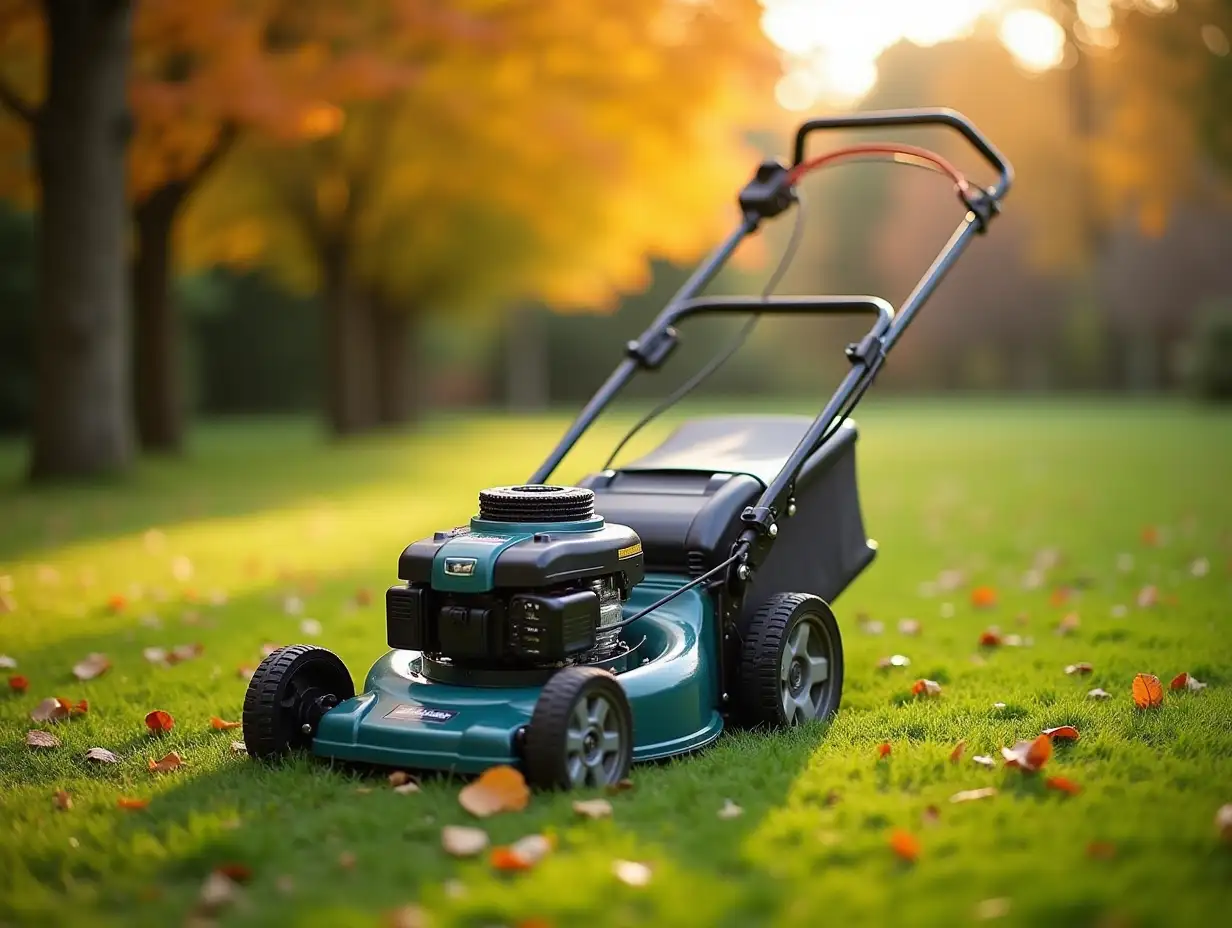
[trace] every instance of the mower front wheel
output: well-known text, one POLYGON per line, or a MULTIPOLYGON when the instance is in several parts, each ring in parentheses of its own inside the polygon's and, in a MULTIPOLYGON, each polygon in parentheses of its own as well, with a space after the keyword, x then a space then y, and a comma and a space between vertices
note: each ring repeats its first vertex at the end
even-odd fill
POLYGON ((308 645, 295 645, 280 648, 265 658, 252 676, 245 696, 242 718, 244 742, 250 757, 264 761, 274 761, 294 751, 310 748, 320 718, 330 709, 355 695, 354 686, 348 670, 342 660, 328 650, 308 645))
POLYGON ((837 620, 828 605, 816 595, 797 593, 781 593, 773 596, 760 607, 750 621, 743 637, 739 675, 739 711, 747 725, 775 728, 787 727, 829 717, 837 711, 841 697, 843 677, 843 650, 837 620))
POLYGON ((632 714, 625 691, 611 674, 599 668, 572 666, 558 671, 545 684, 535 705, 524 741, 524 760, 529 781, 537 788, 564 789, 614 785, 626 777, 632 762, 633 746, 632 714))

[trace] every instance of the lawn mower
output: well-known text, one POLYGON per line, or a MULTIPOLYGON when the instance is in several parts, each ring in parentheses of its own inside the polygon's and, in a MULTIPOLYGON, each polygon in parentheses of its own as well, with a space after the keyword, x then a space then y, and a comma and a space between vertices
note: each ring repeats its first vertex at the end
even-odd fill
MULTIPOLYGON (((827 718, 839 707, 844 673, 840 630, 830 604, 875 557, 876 546, 865 534, 856 484, 856 426, 848 418, 909 323, 974 236, 986 231, 1011 183, 1012 167, 966 118, 950 110, 903 110, 814 119, 797 129, 792 165, 766 160, 739 194, 740 224, 697 269, 642 335, 627 344, 623 358, 527 483, 482 490, 471 521, 412 543, 399 555, 397 584, 386 591, 387 653, 373 665, 358 696, 346 666, 333 652, 306 644, 280 648, 265 658, 249 682, 243 709, 243 735, 250 757, 270 761, 297 750, 344 761, 467 774, 512 764, 537 788, 612 786, 626 776, 632 764, 702 749, 730 725, 785 727, 827 718), (629 463, 605 468, 569 487, 548 483, 561 461, 636 372, 659 370, 679 342, 677 325, 691 316, 747 315, 742 337, 761 315, 869 315, 872 327, 845 351, 851 368, 818 416, 725 416, 687 421, 651 452, 629 463), (964 212, 956 231, 896 313, 885 300, 867 296, 771 296, 799 236, 799 180, 824 165, 878 158, 929 168, 950 177, 964 212), (1000 175, 994 187, 977 186, 937 153, 907 144, 858 143, 806 158, 806 139, 819 131, 932 125, 957 130, 1000 175), (745 238, 795 206, 797 225, 778 271, 760 297, 698 296, 745 238)), ((635 427, 635 431, 706 377, 740 345, 738 341, 635 427)))

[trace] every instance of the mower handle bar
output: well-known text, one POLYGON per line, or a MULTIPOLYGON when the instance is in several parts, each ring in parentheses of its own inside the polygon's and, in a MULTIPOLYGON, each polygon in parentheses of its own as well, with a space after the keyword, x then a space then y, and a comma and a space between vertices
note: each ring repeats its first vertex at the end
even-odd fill
POLYGON ((991 192, 996 198, 1004 197, 1013 182, 1013 167, 987 138, 962 114, 947 108, 931 109, 888 110, 812 119, 800 125, 795 137, 793 166, 804 162, 807 137, 814 132, 828 130, 909 126, 940 126, 954 129, 962 135, 999 174, 997 187, 991 192))

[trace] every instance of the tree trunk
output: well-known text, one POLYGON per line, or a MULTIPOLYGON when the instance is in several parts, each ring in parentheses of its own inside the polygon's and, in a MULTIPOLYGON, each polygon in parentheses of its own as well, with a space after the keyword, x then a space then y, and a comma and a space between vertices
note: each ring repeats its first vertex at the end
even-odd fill
POLYGON ((128 130, 125 93, 131 29, 131 9, 128 0, 47 0, 44 4, 48 38, 46 98, 36 124, 35 143, 41 196, 38 270, 39 306, 36 334, 36 388, 30 472, 32 480, 123 471, 132 463, 133 449, 129 408, 128 344, 127 211, 125 201, 125 152, 128 130))
POLYGON ((422 327, 420 317, 413 307, 397 307, 374 295, 370 301, 375 339, 375 385, 377 393, 378 418, 382 425, 398 426, 413 422, 421 412, 420 393, 418 378, 418 345, 422 327))
POLYGON ((330 426, 335 435, 346 436, 374 428, 378 420, 375 381, 375 356, 371 313, 367 311, 350 280, 346 249, 335 245, 325 249, 321 255, 327 362, 327 414, 330 426))
POLYGON ((134 209, 136 248, 132 266, 134 310, 134 394, 137 430, 142 449, 153 452, 178 453, 182 448, 185 422, 183 387, 180 370, 181 350, 178 319, 171 301, 170 284, 170 242, 174 219, 187 191, 183 185, 173 184, 159 189, 134 209))
POLYGON ((507 407, 514 412, 540 412, 548 406, 550 395, 550 378, 546 328, 541 311, 531 308, 517 308, 507 312, 505 320, 505 363, 507 407))

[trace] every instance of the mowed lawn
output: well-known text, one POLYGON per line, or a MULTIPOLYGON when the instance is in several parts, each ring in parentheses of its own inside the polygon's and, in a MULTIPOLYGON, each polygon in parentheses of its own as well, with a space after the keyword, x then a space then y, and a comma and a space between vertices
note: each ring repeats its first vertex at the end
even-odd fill
MULTIPOLYGON (((429 779, 417 795, 396 795, 382 777, 303 760, 269 770, 231 751, 238 732, 213 730, 209 718, 239 719, 245 686, 239 668, 255 666, 265 645, 309 641, 338 650, 359 682, 384 648, 383 596, 404 543, 469 516, 479 487, 524 480, 564 423, 562 417, 441 419, 413 437, 383 437, 331 448, 308 422, 203 426, 186 463, 147 463, 132 481, 89 488, 20 489, 21 449, 0 446, 0 654, 14 658, 29 690, 0 692, 0 924, 192 924, 202 883, 220 865, 252 871, 239 899, 210 917, 221 925, 379 925, 413 902, 431 925, 939 925, 974 923, 1095 926, 1215 925, 1232 906, 1232 845, 1216 832, 1216 810, 1232 800, 1232 415, 1174 404, 870 403, 861 410, 860 475, 866 526, 882 549, 872 568, 836 603, 848 659, 843 707, 834 721, 782 734, 733 734, 694 758, 633 770, 634 789, 613 796, 610 820, 579 819, 566 795, 535 795, 528 809, 476 823, 457 803, 458 780, 429 779), (498 845, 536 832, 554 835, 557 849, 532 871, 508 876, 443 853, 439 833, 445 824, 482 824, 498 845), (1057 749, 1039 776, 1003 768, 999 749, 1058 725, 1075 725, 1082 737, 1057 749), (1185 671, 1209 685, 1202 692, 1167 692, 1160 709, 1135 710, 1130 681, 1141 671, 1168 681, 1185 671), (51 696, 88 700, 89 713, 50 727, 32 724, 29 711, 51 696), (202 653, 171 667, 147 663, 142 649, 198 644, 202 653), (95 651, 107 654, 112 669, 87 683, 73 678, 73 665, 95 651), (613 875, 615 860, 646 863, 650 883, 631 887, 613 875), (895 828, 916 836, 921 850, 911 865, 889 848, 895 828), (52 729, 62 746, 37 752, 24 744, 31 727, 52 729), (155 708, 172 714, 174 730, 151 738, 142 719, 155 708), (174 749, 186 762, 178 771, 152 775, 146 764, 174 749), (978 638, 992 625, 1020 644, 981 649, 978 638), (920 677, 941 683, 940 698, 913 699, 910 687, 920 677), (996 590, 996 606, 977 610, 970 597, 976 586, 996 590), (1046 788, 1046 776, 1064 776, 1082 789, 1074 796, 1046 788), (952 795, 987 786, 997 795, 956 805, 952 795), (120 756, 115 766, 83 759, 97 745, 120 756), (905 654, 910 666, 878 670, 879 658, 905 654), (737 818, 716 815, 728 798, 744 810, 737 818), (118 798, 150 800, 143 810, 119 809, 118 798), (1066 675, 1077 662, 1090 662, 1090 675, 1066 675), (71 794, 71 809, 57 808, 56 791, 71 794)), ((619 416, 584 445, 563 476, 579 475, 620 432, 619 416)))

